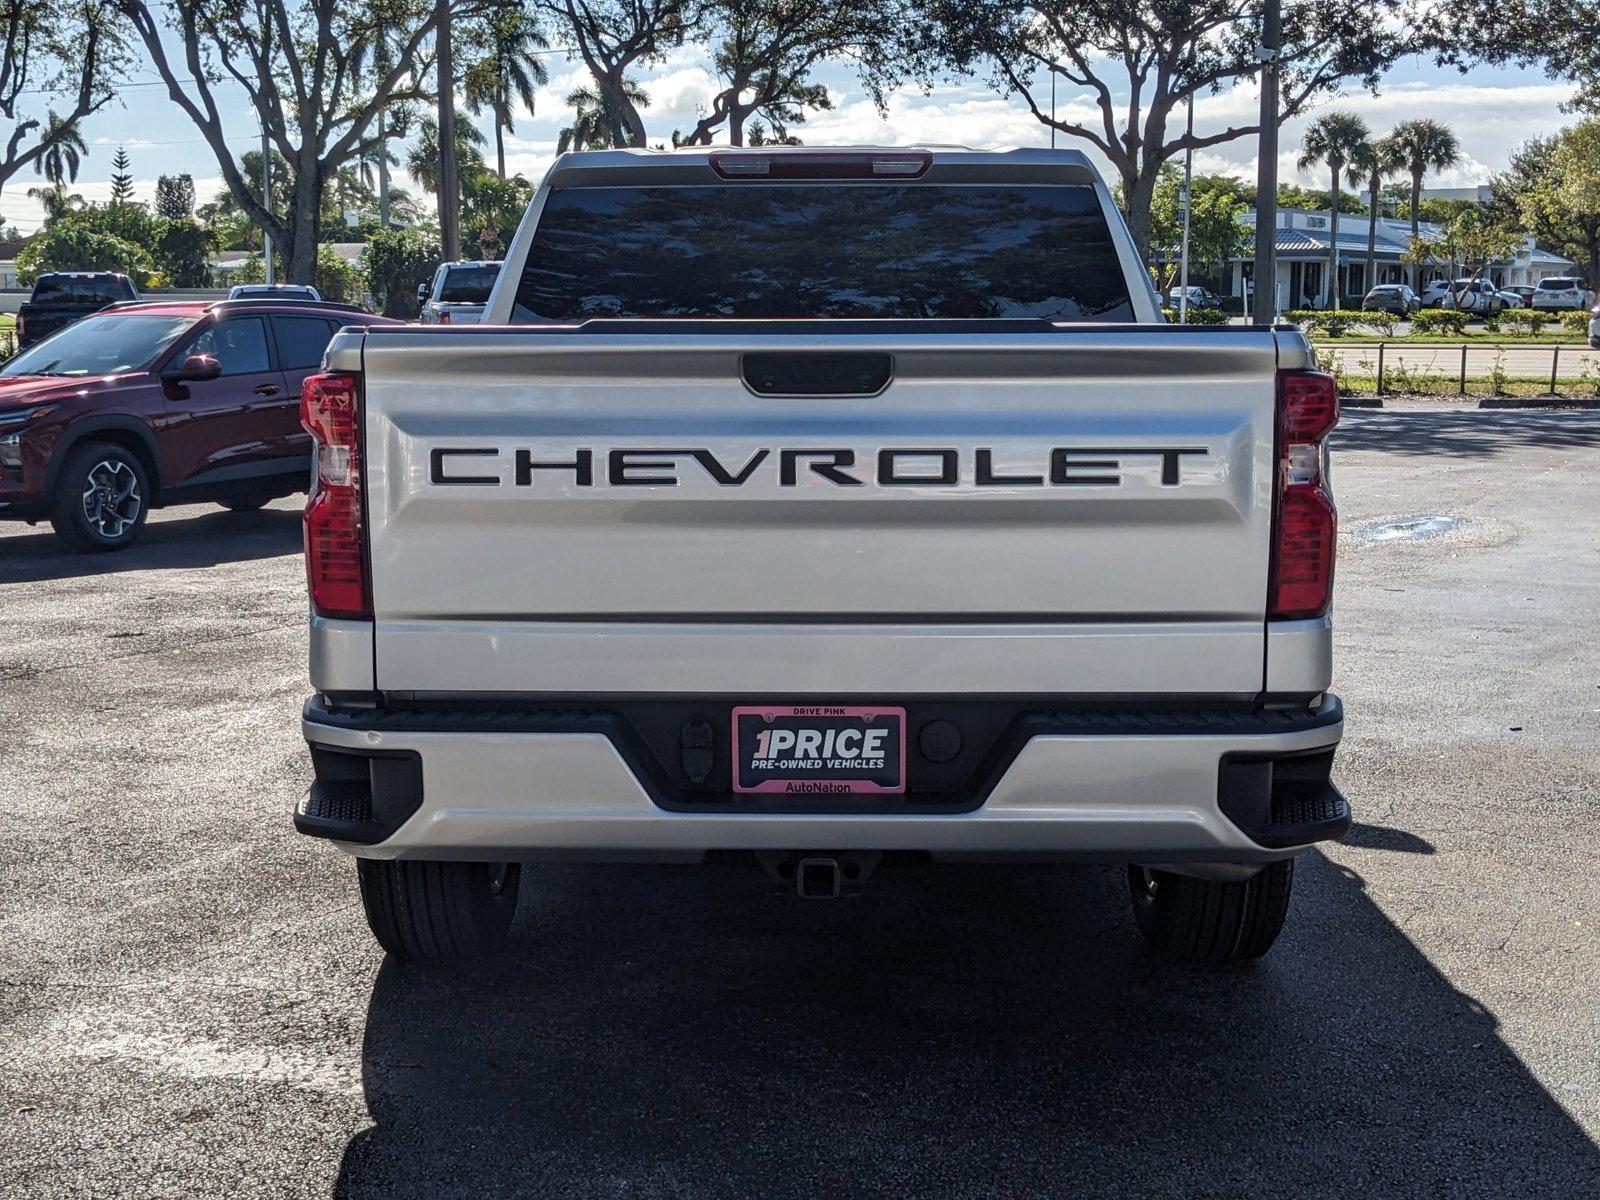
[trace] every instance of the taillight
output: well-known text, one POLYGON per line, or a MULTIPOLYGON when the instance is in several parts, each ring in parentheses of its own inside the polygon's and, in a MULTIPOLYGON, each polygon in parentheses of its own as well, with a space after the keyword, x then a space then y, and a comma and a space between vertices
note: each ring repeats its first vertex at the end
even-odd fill
POLYGON ((26 336, 26 316, 20 312, 17 314, 15 326, 17 340, 19 341, 26 336))
POLYGON ((346 373, 328 373, 306 377, 301 394, 301 423, 315 440, 316 477, 303 517, 308 584, 313 608, 319 615, 330 618, 371 619, 370 589, 368 585, 366 542, 360 494, 361 465, 358 376, 346 373))
POLYGON ((441 310, 436 313, 437 319, 437 323, 442 324, 446 324, 451 323, 451 315, 449 310, 441 310))
POLYGON ((1337 512, 1323 476, 1324 440, 1339 421, 1337 383, 1331 375, 1319 371, 1287 370, 1277 373, 1278 463, 1268 617, 1274 620, 1315 618, 1326 612, 1331 602, 1337 530, 1337 512))

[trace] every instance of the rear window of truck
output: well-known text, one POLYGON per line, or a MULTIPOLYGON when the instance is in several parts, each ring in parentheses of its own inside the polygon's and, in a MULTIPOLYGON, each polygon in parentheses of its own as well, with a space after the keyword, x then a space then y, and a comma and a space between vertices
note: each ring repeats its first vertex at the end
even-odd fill
POLYGON ((555 189, 545 202, 519 283, 511 320, 573 322, 591 318, 912 319, 1044 318, 1058 320, 1132 320, 1134 313, 1113 239, 1093 188, 1079 185, 1026 186, 907 184, 804 186, 739 183, 727 185, 555 189))
POLYGON ((30 300, 67 303, 106 304, 134 298, 132 289, 124 279, 105 277, 101 278, 45 275, 38 279, 30 300))

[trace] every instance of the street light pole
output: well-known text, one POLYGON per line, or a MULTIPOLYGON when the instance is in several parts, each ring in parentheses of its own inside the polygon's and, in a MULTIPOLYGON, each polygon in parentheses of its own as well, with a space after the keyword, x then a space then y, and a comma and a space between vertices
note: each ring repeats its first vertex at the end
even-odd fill
MULTIPOLYGON (((270 186, 270 149, 267 131, 263 121, 261 133, 261 155, 262 163, 261 174, 263 206, 270 215, 272 210, 270 186)), ((271 236, 264 226, 262 231, 263 241, 264 280, 267 285, 272 285, 275 281, 271 236)))
POLYGON ((457 166, 455 145, 452 42, 450 0, 437 0, 438 107, 440 168, 438 196, 439 218, 443 256, 446 261, 458 260, 461 254, 459 220, 457 166))
POLYGON ((1280 0, 1265 0, 1258 56, 1262 64, 1260 75, 1260 122, 1253 278, 1254 293, 1251 319, 1258 324, 1271 324, 1277 315, 1275 246, 1277 219, 1276 192, 1277 188, 1279 55, 1282 37, 1280 0))
MULTIPOLYGON (((1193 149, 1191 145, 1186 147, 1183 190, 1181 198, 1182 204, 1182 239, 1180 261, 1180 282, 1179 321, 1186 325, 1189 303, 1189 255, 1191 222, 1193 149)), ((1194 95, 1192 91, 1188 97, 1187 138, 1192 144, 1194 120, 1194 95)))

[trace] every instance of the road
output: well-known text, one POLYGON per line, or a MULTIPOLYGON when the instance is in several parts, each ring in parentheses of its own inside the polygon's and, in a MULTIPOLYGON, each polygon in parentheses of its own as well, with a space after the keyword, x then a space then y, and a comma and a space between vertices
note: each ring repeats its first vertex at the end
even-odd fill
POLYGON ((1178 971, 1142 958, 1113 868, 887 867, 859 901, 812 905, 769 894, 744 868, 540 867, 527 875, 513 947, 503 962, 437 975, 385 963, 363 928, 348 861, 291 833, 287 812, 309 780, 295 718, 305 690, 302 581, 293 504, 246 516, 189 508, 158 514, 143 544, 116 559, 62 557, 46 532, 0 526, 0 721, 0 1192, 10 1196, 540 1196, 1592 1196, 1600 1194, 1600 888, 1600 679, 1600 522, 1600 413, 1369 412, 1348 414, 1334 455, 1344 525, 1336 668, 1350 723, 1336 772, 1358 815, 1348 839, 1302 858, 1287 932, 1254 969, 1178 971), (1391 538, 1380 522, 1430 513, 1462 520, 1433 538, 1391 538))

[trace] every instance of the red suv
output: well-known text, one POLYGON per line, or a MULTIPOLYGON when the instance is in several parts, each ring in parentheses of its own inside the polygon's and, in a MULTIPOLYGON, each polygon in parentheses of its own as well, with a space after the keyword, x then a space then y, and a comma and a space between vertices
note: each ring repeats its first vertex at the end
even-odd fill
POLYGON ((84 319, 28 348, 0 368, 0 518, 49 519, 60 539, 77 551, 104 551, 123 547, 134 541, 151 508, 193 502, 217 502, 240 512, 304 489, 309 481, 311 441, 298 422, 301 381, 317 370, 325 347, 338 327, 351 324, 396 323, 342 306, 290 300, 144 303, 115 306, 84 319))

